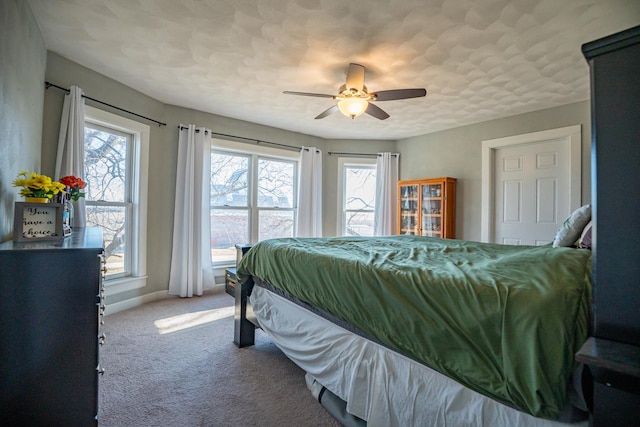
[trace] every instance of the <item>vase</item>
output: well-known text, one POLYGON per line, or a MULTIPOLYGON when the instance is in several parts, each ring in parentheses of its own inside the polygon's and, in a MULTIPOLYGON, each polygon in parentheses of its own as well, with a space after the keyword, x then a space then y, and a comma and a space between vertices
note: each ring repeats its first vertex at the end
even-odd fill
POLYGON ((64 236, 71 234, 73 226, 74 207, 70 199, 63 202, 62 219, 62 224, 63 232, 64 236))
POLYGON ((49 199, 46 197, 25 197, 25 202, 36 203, 49 203, 49 199))
POLYGON ((74 210, 75 210, 73 202, 70 199, 67 203, 69 212, 69 225, 71 229, 73 229, 74 217, 74 210))

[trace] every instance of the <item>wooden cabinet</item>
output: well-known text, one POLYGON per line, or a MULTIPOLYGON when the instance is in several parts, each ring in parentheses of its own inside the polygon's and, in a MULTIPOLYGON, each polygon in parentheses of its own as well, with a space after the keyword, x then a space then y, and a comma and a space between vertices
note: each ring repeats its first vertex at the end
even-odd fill
POLYGON ((640 313, 638 306, 640 299, 640 250, 638 244, 640 240, 640 227, 638 217, 640 206, 640 26, 583 45, 582 50, 589 64, 591 80, 592 169, 593 266, 592 321, 593 345, 585 350, 585 354, 594 356, 589 360, 585 360, 593 376, 593 403, 591 417, 591 426, 615 426, 638 425, 640 414, 640 313))
POLYGON ((101 267, 103 248, 102 231, 98 228, 76 229, 62 241, 22 243, 7 242, 0 244, 0 412, 6 426, 80 426, 97 425, 99 362, 99 345, 104 339, 100 332, 103 293, 101 267))
POLYGON ((407 234, 446 238, 455 238, 455 213, 456 179, 448 177, 435 178, 398 181, 398 234, 407 234))

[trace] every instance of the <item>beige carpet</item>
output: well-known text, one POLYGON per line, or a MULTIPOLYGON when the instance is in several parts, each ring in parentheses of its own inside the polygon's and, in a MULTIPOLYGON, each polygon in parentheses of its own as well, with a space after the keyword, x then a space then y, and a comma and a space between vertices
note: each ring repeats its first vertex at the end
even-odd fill
POLYGON ((233 299, 224 292, 216 292, 200 297, 182 299, 178 297, 151 303, 107 316, 104 327, 107 338, 101 349, 100 362, 107 372, 100 378, 99 409, 99 423, 100 427, 159 426, 335 426, 340 425, 316 401, 306 387, 303 372, 280 352, 261 330, 257 333, 255 346, 239 349, 233 343, 233 299))

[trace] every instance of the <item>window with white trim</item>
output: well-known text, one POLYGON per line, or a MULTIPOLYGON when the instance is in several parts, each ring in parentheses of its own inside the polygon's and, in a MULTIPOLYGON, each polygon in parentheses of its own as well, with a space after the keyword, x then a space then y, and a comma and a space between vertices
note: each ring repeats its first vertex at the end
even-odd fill
POLYGON ((107 272, 105 285, 122 285, 121 291, 143 287, 146 274, 146 212, 149 126, 144 124, 93 108, 85 106, 84 178, 87 184, 85 191, 86 225, 102 227, 103 232, 107 272))
POLYGON ((293 237, 296 229, 298 154, 293 157, 289 151, 276 156, 273 149, 260 153, 219 149, 214 143, 211 154, 211 230, 212 264, 217 265, 230 264, 236 261, 236 244, 251 244, 268 238, 293 237))
POLYGON ((339 164, 338 219, 338 230, 342 236, 373 236, 374 232, 375 199, 376 189, 376 159, 358 158, 339 158, 339 164))

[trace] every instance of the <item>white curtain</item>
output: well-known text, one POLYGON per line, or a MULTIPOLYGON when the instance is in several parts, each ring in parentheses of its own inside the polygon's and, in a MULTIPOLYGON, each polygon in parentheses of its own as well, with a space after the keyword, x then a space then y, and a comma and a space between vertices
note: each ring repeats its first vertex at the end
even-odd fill
POLYGON ((211 262, 210 227, 210 193, 211 131, 191 124, 187 126, 179 125, 178 158, 175 199, 172 254, 169 287, 169 294, 189 297, 202 294, 205 287, 210 287, 215 284, 211 262))
POLYGON ((376 200, 374 218, 374 235, 381 236, 397 234, 397 190, 398 174, 399 154, 394 154, 386 152, 377 154, 376 179, 376 200))
MULTIPOLYGON (((71 86, 69 93, 65 95, 61 119, 56 162, 55 173, 53 179, 58 180, 65 176, 73 175, 84 180, 84 101, 83 92, 78 86, 71 86)), ((74 206, 74 210, 73 227, 84 227, 86 223, 85 212, 85 203, 82 197, 76 202, 72 202, 74 206)))
POLYGON ((300 154, 299 171, 298 198, 297 225, 297 237, 322 237, 322 152, 314 147, 302 147, 300 154))

